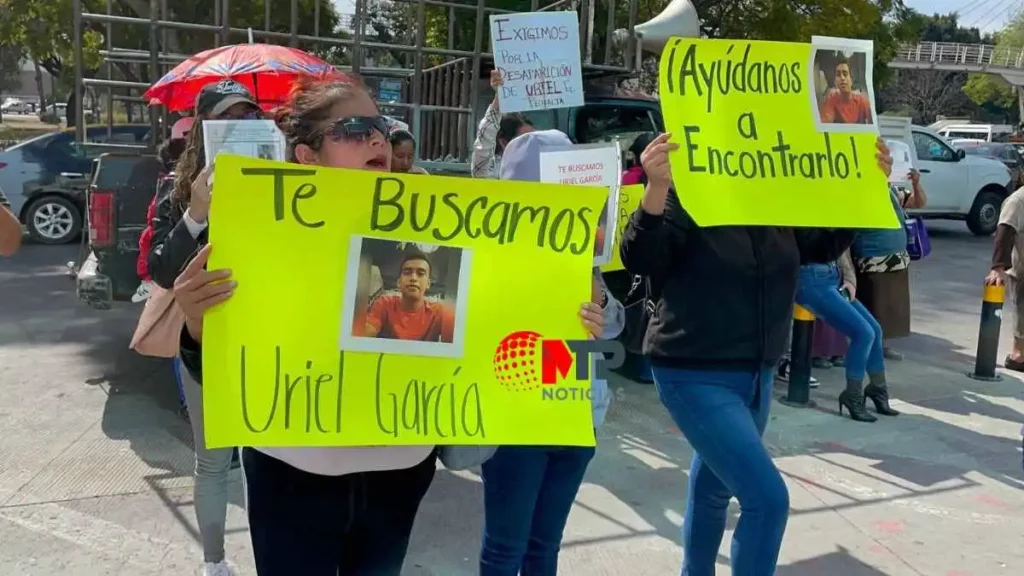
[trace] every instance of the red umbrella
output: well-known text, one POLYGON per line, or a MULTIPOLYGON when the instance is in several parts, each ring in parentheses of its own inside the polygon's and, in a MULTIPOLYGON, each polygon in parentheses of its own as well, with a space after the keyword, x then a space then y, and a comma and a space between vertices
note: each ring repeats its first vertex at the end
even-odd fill
POLYGON ((332 65, 306 52, 292 48, 268 44, 240 44, 211 49, 194 55, 177 66, 149 88, 144 95, 151 105, 162 104, 170 111, 177 112, 191 110, 195 104, 195 99, 202 87, 212 82, 230 78, 246 86, 263 109, 270 110, 284 103, 295 81, 301 77, 328 80, 343 80, 347 77, 335 69, 332 65))

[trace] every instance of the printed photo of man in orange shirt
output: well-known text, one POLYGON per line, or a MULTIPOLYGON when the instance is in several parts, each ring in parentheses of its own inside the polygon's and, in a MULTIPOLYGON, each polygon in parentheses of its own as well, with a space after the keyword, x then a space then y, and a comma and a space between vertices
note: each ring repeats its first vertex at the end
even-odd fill
POLYGON ((834 66, 834 88, 827 93, 819 108, 821 122, 837 124, 873 124, 873 118, 870 101, 867 95, 853 89, 853 80, 849 60, 840 53, 834 66))
POLYGON ((371 305, 365 321, 365 337, 372 337, 413 341, 453 343, 455 315, 448 303, 428 300, 426 296, 431 284, 431 265, 427 255, 420 253, 409 253, 401 260, 398 287, 400 295, 386 294, 381 296, 371 305))

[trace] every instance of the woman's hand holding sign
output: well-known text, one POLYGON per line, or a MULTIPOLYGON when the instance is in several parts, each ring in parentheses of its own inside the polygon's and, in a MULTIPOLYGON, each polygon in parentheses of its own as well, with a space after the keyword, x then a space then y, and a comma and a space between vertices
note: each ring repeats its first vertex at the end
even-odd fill
POLYGON ((199 223, 206 223, 208 216, 211 197, 211 191, 214 168, 214 164, 210 164, 203 169, 196 177, 191 184, 191 195, 188 210, 189 217, 199 223))
POLYGON ((641 205, 644 211, 653 215, 661 215, 664 211, 668 191, 672 184, 672 177, 669 159, 669 153, 679 149, 678 144, 668 142, 671 134, 665 133, 652 140, 641 155, 641 164, 648 178, 648 182, 641 205))
POLYGON ((202 341, 203 314, 214 306, 223 302, 232 296, 237 283, 229 280, 232 271, 225 269, 210 271, 204 270, 211 251, 211 245, 205 245, 176 279, 174 285, 174 296, 185 315, 187 328, 191 337, 198 342, 202 341))

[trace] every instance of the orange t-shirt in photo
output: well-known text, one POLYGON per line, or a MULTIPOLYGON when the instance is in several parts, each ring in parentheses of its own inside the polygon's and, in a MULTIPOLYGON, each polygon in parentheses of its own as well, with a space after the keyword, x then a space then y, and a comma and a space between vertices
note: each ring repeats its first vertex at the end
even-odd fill
POLYGON ((410 311, 402 309, 402 297, 398 295, 383 295, 373 303, 366 318, 366 323, 378 330, 377 337, 413 341, 453 343, 454 315, 450 307, 444 303, 439 302, 425 301, 419 309, 410 311))
POLYGON ((850 94, 850 98, 844 98, 838 90, 829 94, 821 105, 820 112, 821 122, 826 123, 855 124, 872 124, 872 114, 869 100, 864 94, 855 92, 850 94))

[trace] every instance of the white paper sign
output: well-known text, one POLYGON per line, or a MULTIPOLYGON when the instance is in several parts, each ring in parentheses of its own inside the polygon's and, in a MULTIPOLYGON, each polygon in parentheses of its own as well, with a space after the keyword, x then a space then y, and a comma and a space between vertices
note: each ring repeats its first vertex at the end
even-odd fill
POLYGON ((617 141, 610 143, 606 143, 575 146, 571 148, 543 151, 540 156, 540 178, 542 182, 572 185, 601 186, 609 189, 608 201, 599 221, 598 242, 594 263, 599 266, 610 262, 613 248, 615 227, 609 224, 609 215, 617 215, 618 190, 621 178, 621 155, 619 145, 617 141))
POLYGON ((492 50, 496 67, 500 72, 504 83, 499 89, 499 104, 502 112, 513 112, 583 106, 583 94, 578 17, 576 11, 540 12, 490 15, 492 50))
POLYGON ((212 163, 217 154, 221 152, 278 161, 285 161, 286 139, 273 121, 269 120, 205 120, 203 124, 203 132, 206 164, 212 163))
POLYGON ((909 183, 909 173, 914 167, 914 155, 909 145, 903 142, 894 140, 886 140, 887 145, 893 158, 893 163, 891 173, 889 177, 889 182, 894 184, 909 183))

